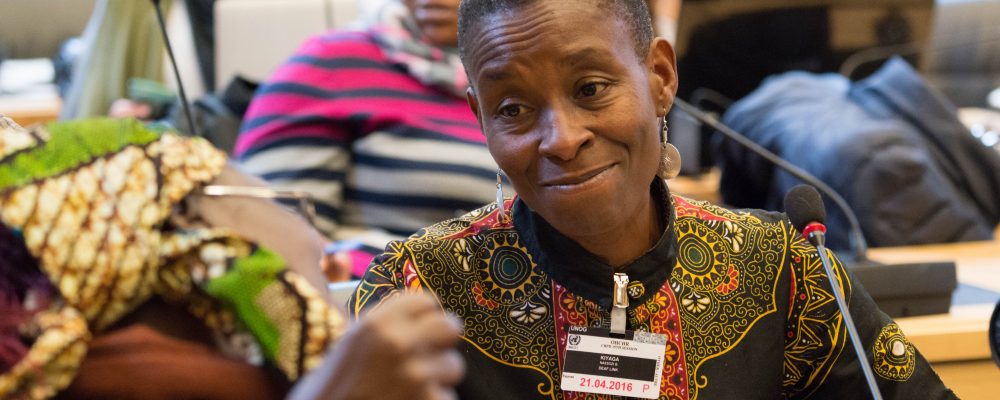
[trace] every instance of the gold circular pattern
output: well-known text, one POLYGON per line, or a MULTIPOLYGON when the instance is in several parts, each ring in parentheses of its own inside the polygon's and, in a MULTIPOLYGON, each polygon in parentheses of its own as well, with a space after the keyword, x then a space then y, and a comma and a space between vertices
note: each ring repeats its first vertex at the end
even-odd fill
POLYGON ((685 266, 679 269, 681 276, 681 281, 687 286, 700 291, 707 291, 712 290, 721 283, 726 276, 731 251, 727 244, 717 232, 710 229, 697 220, 686 218, 677 220, 678 244, 678 260, 685 266))
POLYGON ((534 295, 543 280, 542 276, 533 272, 534 263, 531 259, 530 254, 520 243, 515 233, 511 231, 496 231, 487 235, 482 245, 477 251, 478 264, 476 270, 478 279, 484 291, 483 296, 502 305, 520 305, 528 298, 534 295))
POLYGON ((885 379, 897 381, 905 381, 911 377, 915 369, 915 350, 895 323, 890 323, 883 328, 873 345, 874 369, 876 374, 885 379))

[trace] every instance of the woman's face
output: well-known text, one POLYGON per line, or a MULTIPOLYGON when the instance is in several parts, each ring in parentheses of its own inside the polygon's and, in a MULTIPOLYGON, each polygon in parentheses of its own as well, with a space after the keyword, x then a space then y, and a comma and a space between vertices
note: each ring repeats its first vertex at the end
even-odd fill
POLYGON ((630 220, 650 198, 649 186, 656 173, 660 156, 657 121, 671 105, 676 86, 672 49, 666 41, 656 40, 645 58, 637 56, 627 25, 597 7, 581 6, 579 2, 545 0, 512 13, 499 12, 482 21, 477 29, 471 30, 465 58, 474 85, 467 97, 486 134, 491 154, 508 177, 522 200, 560 231, 571 237, 591 237, 622 228, 614 224, 630 220))
POLYGON ((424 38, 433 45, 443 47, 453 47, 457 45, 458 20, 457 16, 460 0, 405 0, 405 4, 415 19, 424 38))

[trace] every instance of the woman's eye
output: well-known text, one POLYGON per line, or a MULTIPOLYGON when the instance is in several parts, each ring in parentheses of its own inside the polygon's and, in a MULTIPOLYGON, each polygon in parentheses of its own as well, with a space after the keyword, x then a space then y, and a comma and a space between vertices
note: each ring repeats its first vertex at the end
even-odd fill
POLYGON ((514 118, 520 115, 522 106, 515 104, 511 104, 513 105, 508 105, 500 108, 499 112, 500 116, 507 118, 514 118))
POLYGON ((595 82, 591 82, 593 83, 588 83, 582 86, 579 90, 578 97, 591 97, 596 95, 606 89, 608 85, 607 83, 595 82))

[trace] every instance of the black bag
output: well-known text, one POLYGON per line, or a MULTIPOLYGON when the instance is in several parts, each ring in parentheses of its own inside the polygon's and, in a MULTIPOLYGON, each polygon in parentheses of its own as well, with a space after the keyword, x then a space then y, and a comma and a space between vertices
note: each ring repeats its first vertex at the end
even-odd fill
MULTIPOLYGON (((259 84, 238 76, 232 79, 222 91, 206 95, 196 100, 192 105, 191 110, 198 134, 220 149, 232 155, 242 119, 259 84)), ((183 107, 175 107, 168 120, 178 131, 191 135, 183 107)))

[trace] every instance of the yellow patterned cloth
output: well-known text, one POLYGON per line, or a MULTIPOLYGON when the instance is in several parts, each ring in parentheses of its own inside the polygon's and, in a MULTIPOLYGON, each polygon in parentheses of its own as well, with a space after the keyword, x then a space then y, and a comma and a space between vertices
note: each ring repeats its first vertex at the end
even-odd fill
POLYGON ((13 368, 0 375, 0 398, 47 398, 70 384, 92 334, 98 334, 155 295, 184 305, 214 332, 221 352, 257 364, 272 362, 292 381, 319 362, 327 347, 344 330, 344 320, 305 279, 289 270, 279 256, 228 231, 211 227, 181 228, 171 226, 170 219, 186 196, 198 187, 212 181, 226 167, 226 156, 203 140, 149 130, 137 121, 105 119, 62 123, 26 130, 0 117, 0 222, 23 238, 25 246, 57 290, 58 298, 29 322, 23 340, 32 344, 29 353, 13 368))
MULTIPOLYGON (((443 307, 464 320, 463 352, 468 366, 467 377, 459 388, 460 397, 480 399, 545 398, 558 399, 611 399, 607 396, 561 391, 560 380, 568 326, 609 326, 614 271, 629 275, 627 329, 660 333, 667 335, 660 391, 660 399, 697 399, 859 398, 865 386, 854 352, 845 343, 846 331, 816 249, 807 244, 782 214, 749 210, 733 211, 667 194, 666 186, 656 183, 651 187, 662 201, 666 229, 657 246, 618 272, 563 235, 518 200, 507 200, 504 211, 514 218, 501 219, 495 204, 420 231, 405 241, 392 243, 374 263, 348 305, 355 316, 404 291, 426 290, 436 295, 443 307)), ((875 354, 875 368, 884 398, 954 398, 894 324, 837 263, 837 279, 843 283, 866 348, 875 354)))

